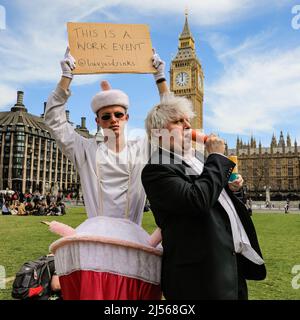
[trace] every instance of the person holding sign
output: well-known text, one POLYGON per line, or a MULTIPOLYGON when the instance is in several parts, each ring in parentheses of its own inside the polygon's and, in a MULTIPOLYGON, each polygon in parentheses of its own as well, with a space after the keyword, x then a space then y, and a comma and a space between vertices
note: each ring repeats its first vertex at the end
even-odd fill
POLYGON ((228 183, 235 164, 224 155, 225 147, 224 141, 217 136, 212 134, 207 137, 205 146, 208 156, 204 163, 198 153, 191 152, 191 141, 187 138, 191 128, 191 120, 194 115, 193 109, 190 101, 183 97, 170 97, 164 99, 149 112, 146 121, 147 133, 152 142, 154 129, 158 133, 167 131, 172 132, 168 143, 160 136, 158 140, 159 147, 142 171, 142 180, 156 223, 161 229, 163 251, 162 268, 162 289, 164 296, 167 300, 216 300, 223 299, 227 300, 248 299, 246 279, 263 280, 266 276, 266 270, 253 223, 243 203, 235 197, 228 183))
MULTIPOLYGON (((55 261, 64 299, 90 299, 111 300, 144 299, 161 299, 160 276, 162 251, 160 246, 153 248, 150 244, 150 236, 141 226, 144 205, 146 197, 141 181, 141 172, 148 159, 147 138, 133 141, 126 140, 124 130, 129 118, 129 98, 123 91, 111 88, 107 80, 101 83, 102 90, 94 96, 91 103, 92 109, 95 114, 97 125, 101 128, 100 133, 95 138, 87 139, 78 134, 67 120, 65 114, 65 106, 71 93, 69 88, 73 77, 72 71, 76 68, 76 62, 68 48, 61 63, 62 76, 58 85, 48 98, 45 114, 45 121, 62 152, 73 162, 80 175, 81 183, 88 219, 75 229, 75 231, 53 243, 50 248, 55 255, 55 261)), ((160 95, 168 91, 164 72, 165 64, 155 52, 153 58, 153 65, 156 69, 154 76, 160 95)))

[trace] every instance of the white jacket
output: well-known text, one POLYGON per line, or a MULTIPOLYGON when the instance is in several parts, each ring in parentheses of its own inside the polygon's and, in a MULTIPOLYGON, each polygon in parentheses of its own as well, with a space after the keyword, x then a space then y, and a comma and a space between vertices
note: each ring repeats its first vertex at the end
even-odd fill
POLYGON ((87 213, 89 218, 99 216, 108 216, 118 218, 126 218, 140 225, 146 196, 141 181, 141 172, 148 159, 147 150, 147 138, 133 141, 127 141, 127 145, 124 149, 118 156, 122 159, 121 163, 116 163, 116 155, 106 147, 106 143, 97 143, 96 138, 86 138, 77 133, 71 124, 67 121, 65 113, 65 105, 71 93, 58 86, 48 98, 45 114, 45 121, 51 131, 52 137, 56 140, 57 144, 65 155, 72 161, 79 173, 87 213))

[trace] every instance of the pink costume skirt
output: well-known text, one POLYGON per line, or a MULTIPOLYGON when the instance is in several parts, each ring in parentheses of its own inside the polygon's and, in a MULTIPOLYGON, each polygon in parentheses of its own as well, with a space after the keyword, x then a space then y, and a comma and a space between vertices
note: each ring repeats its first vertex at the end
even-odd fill
POLYGON ((55 254, 55 262, 56 272, 59 276, 60 283, 64 300, 160 300, 162 295, 160 285, 162 247, 153 248, 149 244, 149 234, 137 224, 125 219, 106 217, 89 218, 77 228, 75 235, 63 237, 51 244, 50 249, 55 254))

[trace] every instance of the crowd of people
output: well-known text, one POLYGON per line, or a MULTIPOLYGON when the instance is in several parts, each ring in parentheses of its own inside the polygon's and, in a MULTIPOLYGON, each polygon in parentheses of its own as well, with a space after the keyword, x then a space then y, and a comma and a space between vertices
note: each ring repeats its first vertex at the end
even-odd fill
POLYGON ((66 210, 64 200, 64 196, 62 192, 59 192, 55 195, 50 193, 43 195, 37 191, 33 193, 28 192, 24 194, 24 193, 16 191, 12 194, 8 192, 0 194, 0 208, 2 211, 2 215, 15 215, 26 216, 30 215, 39 216, 58 216, 66 214, 66 210))

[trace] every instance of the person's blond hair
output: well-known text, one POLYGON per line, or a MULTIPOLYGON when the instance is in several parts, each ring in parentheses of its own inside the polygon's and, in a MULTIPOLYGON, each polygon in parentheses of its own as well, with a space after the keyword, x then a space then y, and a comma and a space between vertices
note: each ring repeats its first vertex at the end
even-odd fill
POLYGON ((168 123, 181 119, 182 117, 186 117, 192 119, 195 115, 191 101, 185 97, 174 96, 173 92, 163 95, 160 103, 154 106, 149 112, 145 120, 145 125, 148 136, 150 140, 151 134, 151 129, 163 129, 167 127, 168 123))

